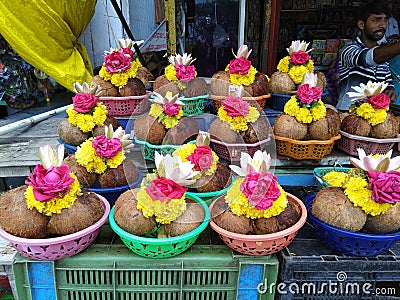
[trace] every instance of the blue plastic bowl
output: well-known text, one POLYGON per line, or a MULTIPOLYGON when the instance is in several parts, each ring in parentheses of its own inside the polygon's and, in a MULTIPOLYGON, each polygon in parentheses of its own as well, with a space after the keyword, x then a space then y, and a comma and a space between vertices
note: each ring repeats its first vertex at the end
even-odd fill
POLYGON ((311 212, 312 204, 316 194, 308 194, 303 200, 304 203, 307 209, 309 222, 313 225, 315 235, 330 248, 340 253, 351 256, 367 257, 376 256, 385 252, 391 248, 400 238, 400 230, 393 233, 385 234, 373 234, 358 232, 353 232, 341 229, 326 223, 313 216, 311 212))
POLYGON ((65 149, 68 154, 74 154, 77 149, 77 147, 63 142, 60 138, 57 138, 57 140, 59 144, 63 144, 65 149))

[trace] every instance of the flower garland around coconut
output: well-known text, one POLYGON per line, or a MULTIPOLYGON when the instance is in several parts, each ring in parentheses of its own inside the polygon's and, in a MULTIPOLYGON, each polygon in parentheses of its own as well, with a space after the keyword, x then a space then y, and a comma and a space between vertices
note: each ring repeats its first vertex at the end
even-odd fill
POLYGON ((116 168, 122 164, 126 158, 125 153, 128 153, 133 146, 132 144, 132 140, 128 140, 130 135, 125 133, 121 126, 114 132, 113 127, 110 125, 105 127, 105 134, 90 138, 79 146, 77 148, 75 155, 76 162, 81 166, 85 167, 88 172, 91 173, 101 174, 105 172, 107 168, 116 168))
POLYGON ((316 86, 318 79, 317 75, 313 73, 305 73, 303 78, 302 83, 298 88, 296 95, 293 95, 284 106, 284 112, 289 115, 296 118, 297 122, 309 124, 314 121, 322 119, 326 114, 326 108, 324 104, 321 99, 322 95, 322 87, 316 86))
POLYGON ((100 102, 98 96, 97 96, 100 91, 100 86, 90 87, 85 81, 82 85, 77 82, 74 85, 74 91, 76 94, 72 99, 74 104, 66 110, 68 117, 68 122, 74 126, 78 128, 83 132, 88 132, 92 131, 94 127, 99 126, 103 126, 107 118, 108 111, 105 105, 100 102))
POLYGON ((167 129, 174 127, 183 116, 183 112, 182 108, 185 104, 178 98, 178 94, 173 96, 171 92, 167 92, 165 97, 164 97, 156 92, 153 92, 154 97, 150 98, 151 104, 149 112, 149 115, 157 119, 159 123, 163 124, 167 129))
POLYGON ((250 85, 254 82, 257 71, 252 65, 250 60, 248 58, 252 51, 248 49, 247 45, 241 45, 238 50, 236 54, 232 52, 235 58, 235 59, 231 60, 227 66, 225 71, 229 73, 229 79, 231 83, 238 86, 242 86, 242 85, 246 86, 250 85))
POLYGON ((283 72, 288 74, 295 84, 300 84, 302 81, 305 73, 314 72, 314 63, 310 58, 309 53, 312 49, 307 50, 309 43, 303 41, 295 40, 297 41, 292 41, 291 46, 287 50, 290 56, 286 56, 280 60, 277 66, 278 71, 283 72))
POLYGON ((183 55, 177 54, 173 55, 168 58, 169 64, 165 69, 165 75, 168 80, 172 82, 177 82, 178 86, 180 90, 186 86, 182 83, 186 83, 197 76, 196 67, 191 64, 197 59, 191 57, 191 54, 184 53, 183 55))
POLYGON ((347 172, 331 171, 326 173, 322 178, 330 187, 319 192, 316 197, 313 204, 313 214, 325 222, 341 228, 353 231, 358 231, 363 228, 368 231, 378 233, 391 232, 400 229, 399 205, 400 199, 400 155, 391 159, 392 150, 385 154, 374 154, 367 155, 362 148, 357 148, 359 156, 358 158, 351 157, 350 162, 356 167, 347 172), (333 220, 327 217, 321 210, 330 210, 323 201, 333 201, 324 198, 323 193, 332 193, 332 197, 336 199, 343 199, 349 203, 337 208, 342 211, 338 217, 332 216, 333 220), (343 219, 347 215, 350 220, 343 219))

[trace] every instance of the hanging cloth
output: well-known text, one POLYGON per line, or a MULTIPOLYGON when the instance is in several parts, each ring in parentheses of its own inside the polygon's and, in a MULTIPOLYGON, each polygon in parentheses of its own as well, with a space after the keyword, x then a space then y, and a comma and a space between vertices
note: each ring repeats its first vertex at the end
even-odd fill
POLYGON ((73 82, 90 82, 93 76, 93 72, 90 60, 85 47, 78 40, 91 20, 95 10, 96 0, 32 0, 26 1, 0 0, 0 33, 15 51, 28 63, 44 72, 67 89, 73 90, 73 82))

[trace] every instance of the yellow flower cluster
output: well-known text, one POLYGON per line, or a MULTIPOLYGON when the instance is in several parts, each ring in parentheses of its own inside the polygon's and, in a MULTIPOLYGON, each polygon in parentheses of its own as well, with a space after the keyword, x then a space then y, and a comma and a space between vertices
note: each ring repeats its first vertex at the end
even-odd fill
POLYGON ((222 104, 218 110, 218 114, 219 118, 229 124, 230 128, 235 131, 239 132, 242 131, 246 131, 248 128, 248 123, 252 123, 254 122, 259 118, 260 114, 258 110, 254 107, 253 106, 249 106, 249 112, 245 117, 241 116, 233 117, 229 116, 225 110, 224 109, 222 104))
POLYGON ((366 119, 371 126, 374 126, 378 124, 382 123, 386 120, 387 116, 387 113, 385 109, 375 109, 368 103, 364 103, 359 106, 355 108, 350 107, 349 112, 351 113, 355 113, 356 115, 366 119))
POLYGON ((314 63, 310 58, 307 63, 302 65, 292 65, 290 62, 290 56, 286 56, 280 60, 277 66, 278 71, 286 73, 288 73, 291 78, 294 82, 296 84, 300 84, 302 81, 304 74, 309 72, 313 73, 314 71, 314 63))
POLYGON ((140 62, 137 57, 137 59, 131 63, 131 67, 124 72, 113 73, 109 73, 106 69, 107 68, 103 65, 99 72, 99 76, 105 80, 106 81, 111 81, 112 84, 120 88, 126 85, 129 79, 130 78, 134 78, 136 77, 137 71, 142 66, 140 62))
MULTIPOLYGON (((235 85, 242 86, 248 86, 252 84, 254 82, 257 71, 253 66, 250 66, 250 68, 247 74, 243 75, 239 74, 230 74, 230 82, 235 85)), ((229 63, 225 70, 229 72, 229 63)))
POLYGON ((164 113, 163 111, 163 107, 159 104, 154 103, 150 106, 149 115, 151 116, 158 119, 165 127, 165 128, 169 129, 175 126, 178 122, 183 116, 183 111, 181 107, 180 108, 179 113, 176 115, 171 116, 164 113))
POLYGON ((347 173, 345 172, 331 171, 322 176, 322 179, 330 185, 330 186, 335 187, 342 187, 347 178, 347 173))
POLYGON ((321 100, 317 101, 318 105, 313 104, 311 108, 304 107, 300 107, 298 103, 296 95, 293 95, 284 106, 284 112, 289 115, 296 118, 297 122, 309 124, 314 121, 321 119, 326 116, 326 108, 324 104, 321 100))
POLYGON ((165 69, 165 76, 168 81, 176 81, 178 80, 176 76, 176 70, 173 64, 169 64, 165 69))
POLYGON ((97 103, 92 114, 90 113, 82 114, 84 113, 79 113, 72 108, 74 107, 69 107, 66 111, 68 115, 68 120, 73 126, 77 127, 84 132, 88 132, 92 130, 96 126, 103 126, 106 119, 107 119, 107 115, 108 111, 106 107, 101 103, 97 103))
POLYGON ((69 185, 69 191, 64 197, 60 198, 53 198, 46 202, 42 202, 35 199, 32 186, 28 186, 25 192, 25 196, 26 202, 28 209, 32 209, 35 208, 39 213, 43 213, 47 216, 51 216, 53 214, 60 214, 62 209, 71 207, 76 200, 78 196, 82 195, 82 194, 79 182, 76 176, 72 173, 70 173, 70 176, 75 179, 73 183, 69 185))
POLYGON ((75 154, 75 158, 78 164, 86 168, 87 171, 91 173, 101 174, 104 173, 107 168, 116 168, 121 165, 125 158, 123 151, 119 151, 115 156, 109 159, 104 159, 96 155, 96 150, 93 148, 92 143, 93 138, 90 138, 77 147, 75 154))
POLYGON ((239 216, 244 215, 249 218, 255 219, 258 218, 268 218, 279 215, 286 209, 288 202, 285 191, 279 186, 281 193, 277 200, 274 201, 272 206, 265 210, 258 210, 253 206, 249 203, 249 201, 246 196, 241 192, 240 187, 241 183, 243 182, 244 178, 237 178, 230 189, 228 191, 226 195, 225 200, 234 214, 239 216))

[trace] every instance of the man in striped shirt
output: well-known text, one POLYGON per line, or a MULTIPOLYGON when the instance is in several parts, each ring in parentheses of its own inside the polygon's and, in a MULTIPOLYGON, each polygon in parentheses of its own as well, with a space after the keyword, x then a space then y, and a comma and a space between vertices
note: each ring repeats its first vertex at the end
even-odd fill
POLYGON ((352 91, 351 86, 357 86, 361 83, 366 83, 370 80, 373 82, 383 82, 390 83, 385 92, 391 99, 393 103, 397 98, 392 82, 392 77, 389 68, 389 61, 400 53, 400 43, 395 43, 378 45, 378 42, 384 37, 388 21, 389 12, 385 1, 372 1, 359 8, 359 16, 356 24, 360 32, 359 36, 353 42, 349 43, 339 51, 339 75, 340 79, 338 88, 339 98, 336 108, 341 111, 348 111, 351 101, 346 92, 352 91))

